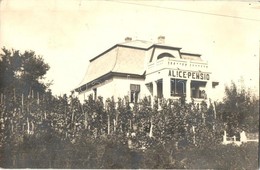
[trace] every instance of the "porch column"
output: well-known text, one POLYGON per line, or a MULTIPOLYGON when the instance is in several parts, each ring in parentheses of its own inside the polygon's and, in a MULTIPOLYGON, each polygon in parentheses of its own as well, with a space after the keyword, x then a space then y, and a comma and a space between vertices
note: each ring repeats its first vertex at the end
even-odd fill
POLYGON ((169 97, 170 99, 171 93, 170 95, 171 91, 171 82, 170 77, 165 77, 167 78, 163 78, 163 97, 168 99, 169 97))
POLYGON ((186 102, 189 102, 187 103, 191 102, 191 80, 189 79, 187 79, 186 84, 186 102))
POLYGON ((157 82, 155 81, 152 82, 153 86, 153 92, 152 96, 154 97, 157 96, 157 82))

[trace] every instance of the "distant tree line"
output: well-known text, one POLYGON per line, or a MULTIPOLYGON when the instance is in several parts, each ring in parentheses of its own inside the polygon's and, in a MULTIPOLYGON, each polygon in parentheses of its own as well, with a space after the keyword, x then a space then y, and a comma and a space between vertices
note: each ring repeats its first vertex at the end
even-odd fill
POLYGON ((44 76, 49 68, 42 58, 31 51, 22 53, 16 50, 8 50, 4 48, 0 60, 0 122, 1 126, 0 133, 0 167, 9 168, 218 168, 231 169, 241 167, 249 168, 258 166, 253 161, 257 162, 255 157, 258 152, 254 150, 257 145, 251 144, 238 148, 234 146, 225 147, 220 144, 222 139, 223 131, 227 130, 230 135, 236 134, 242 130, 249 132, 257 132, 259 111, 258 100, 245 91, 238 92, 235 83, 230 87, 226 87, 226 97, 222 103, 207 103, 203 101, 202 104, 188 103, 182 98, 178 101, 167 99, 155 99, 144 98, 138 103, 130 104, 128 97, 115 99, 112 97, 104 100, 100 95, 95 101, 91 95, 82 104, 77 98, 65 95, 57 97, 52 95, 52 93, 48 88, 50 84, 43 83, 44 76), (208 163, 199 163, 200 159, 204 160, 208 163), (207 154, 207 158, 201 156, 207 154), (234 155, 229 154, 226 150, 234 155), (230 159, 228 163, 226 159, 230 159))

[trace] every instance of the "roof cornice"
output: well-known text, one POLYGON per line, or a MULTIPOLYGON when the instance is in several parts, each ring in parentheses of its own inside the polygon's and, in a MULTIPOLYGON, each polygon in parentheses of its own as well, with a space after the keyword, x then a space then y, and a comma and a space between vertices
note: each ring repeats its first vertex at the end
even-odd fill
POLYGON ((89 60, 89 62, 91 62, 98 58, 104 54, 108 52, 117 47, 123 47, 135 49, 142 50, 148 50, 152 48, 153 46, 152 44, 150 47, 146 48, 137 47, 131 46, 121 44, 117 44, 108 49, 103 52, 95 57, 89 60))
POLYGON ((175 47, 163 44, 154 44, 153 47, 157 48, 155 47, 166 49, 179 50, 183 49, 179 47, 175 47))
POLYGON ((91 62, 98 58, 104 54, 108 52, 117 47, 123 47, 135 49, 142 50, 148 50, 152 48, 158 48, 169 49, 176 50, 180 50, 183 48, 177 47, 173 47, 168 45, 162 44, 154 44, 150 46, 147 48, 137 47, 129 45, 121 44, 117 44, 115 45, 101 53, 95 57, 89 60, 89 62, 91 62))
POLYGON ((117 45, 115 45, 113 46, 100 54, 93 58, 89 60, 91 62, 98 58, 104 54, 117 47, 117 45))
POLYGON ((152 44, 150 47, 146 48, 138 47, 126 45, 121 44, 117 44, 117 46, 122 47, 130 48, 142 50, 148 50, 154 46, 152 44))
POLYGON ((77 91, 83 87, 86 86, 84 87, 90 88, 97 84, 98 84, 109 78, 116 76, 117 77, 128 77, 130 76, 132 78, 136 78, 145 79, 145 74, 141 75, 129 73, 112 72, 111 72, 108 73, 103 75, 93 80, 90 80, 92 81, 86 83, 75 89, 77 91))
POLYGON ((202 54, 197 54, 184 52, 179 52, 182 54, 186 55, 190 55, 200 57, 201 55, 202 54))

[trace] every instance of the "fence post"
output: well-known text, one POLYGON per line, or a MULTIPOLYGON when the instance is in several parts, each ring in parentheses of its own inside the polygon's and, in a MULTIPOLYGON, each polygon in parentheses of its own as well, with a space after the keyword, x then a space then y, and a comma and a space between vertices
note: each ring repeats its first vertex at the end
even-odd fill
POLYGON ((196 137, 195 126, 192 126, 193 136, 193 142, 195 146, 196 144, 196 137))
POLYGON ((240 134, 240 141, 246 143, 247 142, 247 138, 245 132, 243 130, 240 134))
POLYGON ((22 92, 22 112, 23 114, 23 110, 24 106, 23 108, 24 104, 24 96, 22 92))
POLYGON ((27 119, 27 133, 30 134, 30 126, 28 116, 27 119))
POLYGON ((37 92, 37 102, 38 106, 40 102, 39 96, 39 92, 37 92))
POLYGON ((108 112, 108 136, 110 133, 110 116, 108 112))
POLYGON ((16 91, 14 87, 14 101, 16 101, 16 91))
POLYGON ((151 117, 151 123, 150 121, 151 126, 150 124, 150 130, 149 137, 151 138, 153 135, 153 119, 151 117))
POLYGON ((226 144, 227 140, 226 139, 226 131, 224 130, 223 140, 223 144, 226 144))

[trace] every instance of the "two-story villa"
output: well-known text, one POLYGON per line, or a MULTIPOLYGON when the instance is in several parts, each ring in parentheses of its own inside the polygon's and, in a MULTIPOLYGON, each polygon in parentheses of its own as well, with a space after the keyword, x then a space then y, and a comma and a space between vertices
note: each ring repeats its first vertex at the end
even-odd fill
POLYGON ((181 96, 185 96, 187 102, 190 102, 192 98, 197 102, 207 99, 211 96, 211 92, 219 82, 212 81, 212 72, 211 74, 207 61, 201 60, 201 55, 191 53, 181 52, 181 48, 168 45, 165 44, 165 36, 158 36, 158 44, 140 40, 133 40, 128 36, 123 43, 117 44, 95 57, 91 59, 85 76, 82 82, 73 90, 82 102, 88 95, 92 94, 94 97, 101 96, 105 99, 114 96, 114 98, 129 96, 130 102, 138 102, 140 98, 147 96, 154 97, 154 96, 168 98, 177 99, 181 96))

